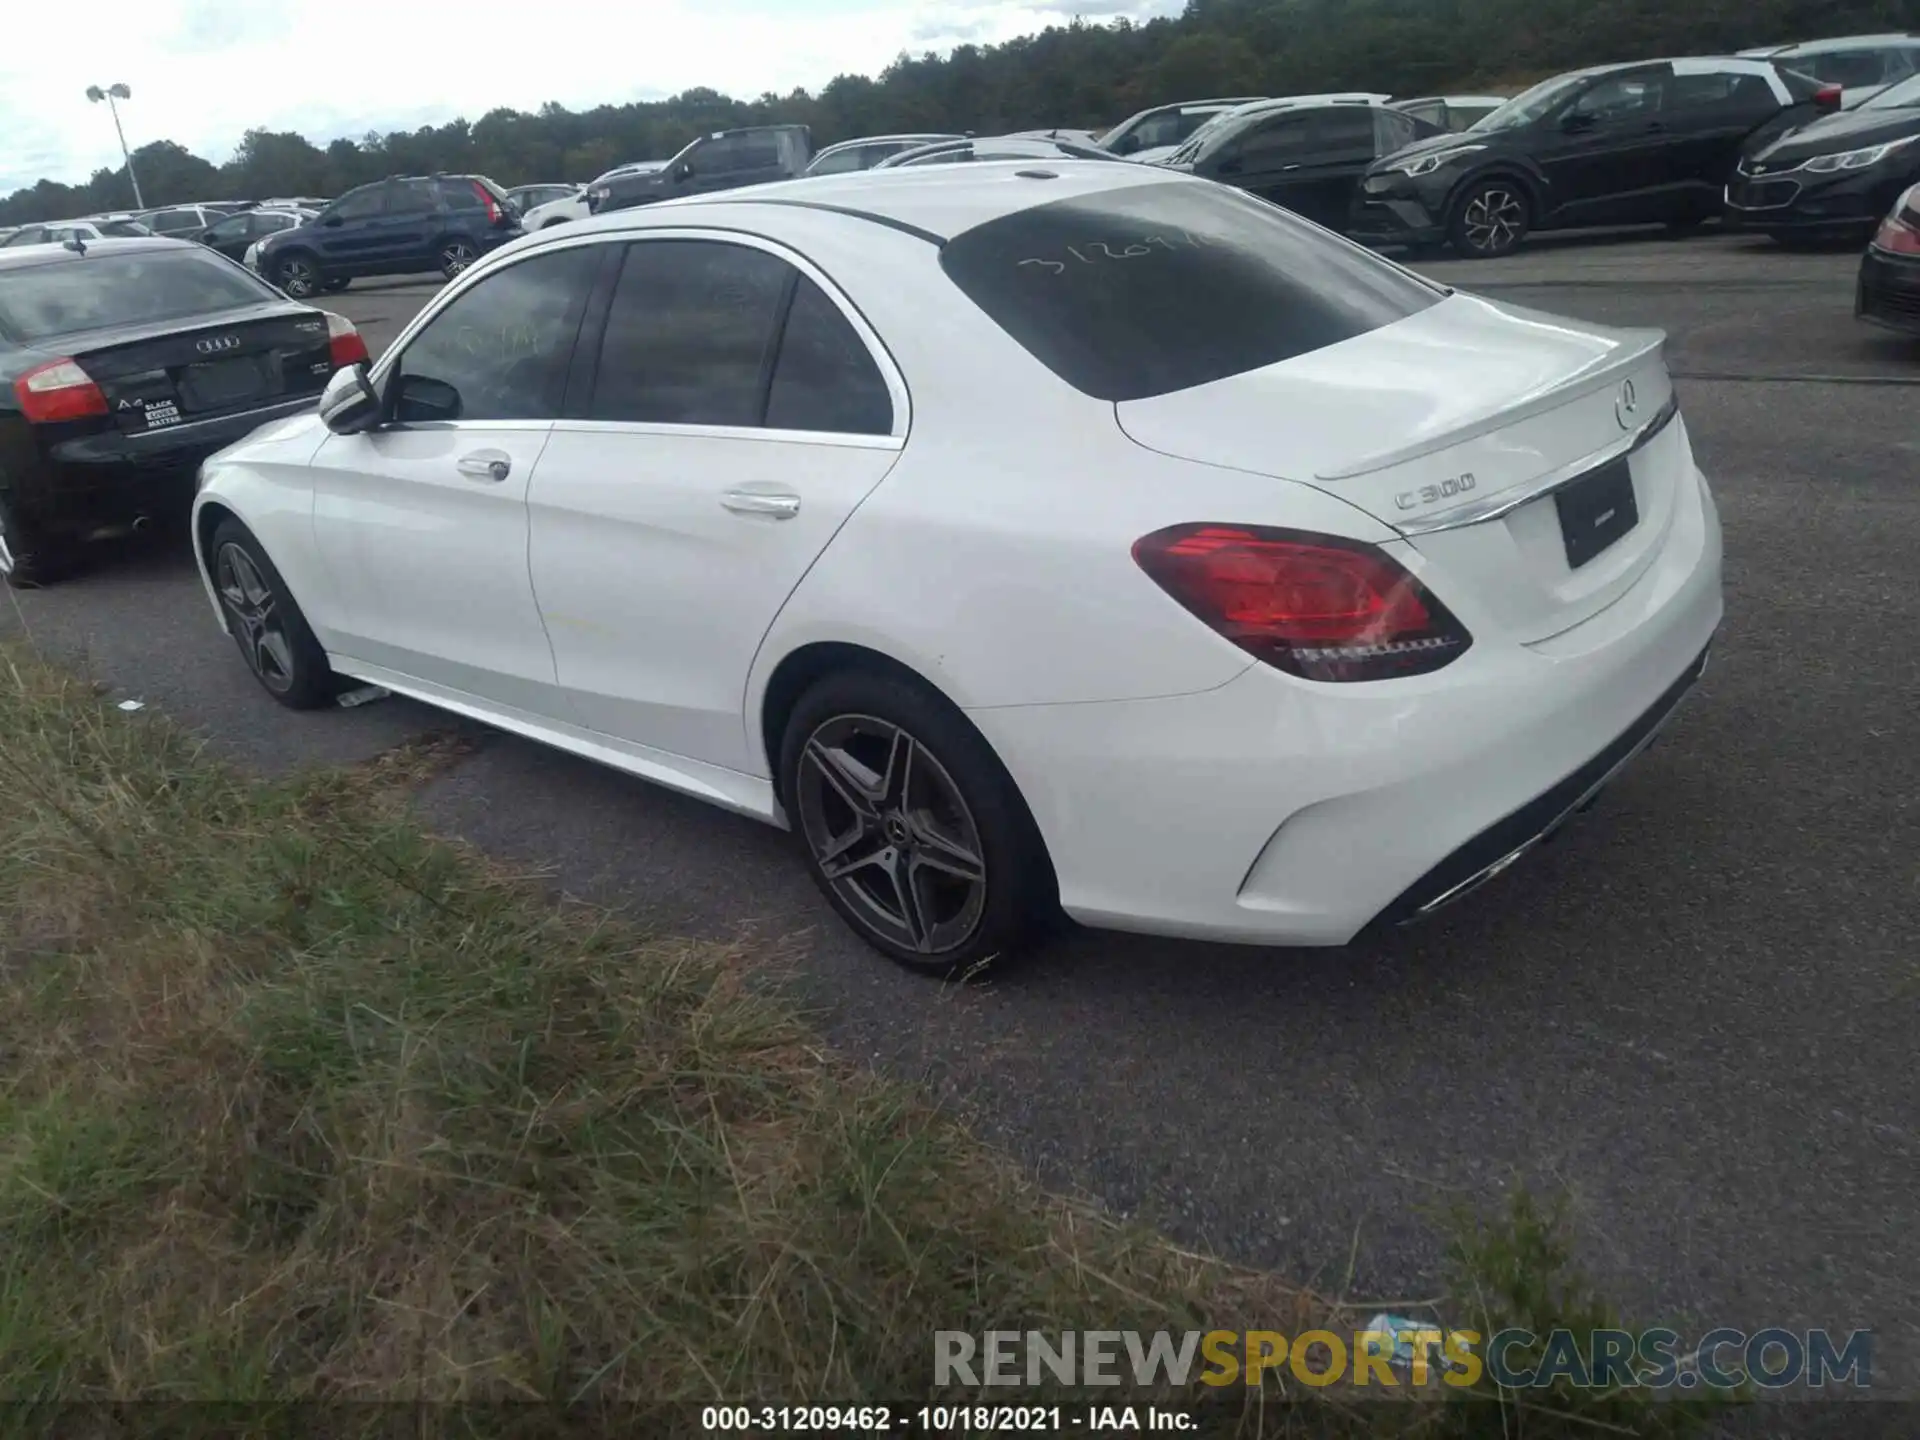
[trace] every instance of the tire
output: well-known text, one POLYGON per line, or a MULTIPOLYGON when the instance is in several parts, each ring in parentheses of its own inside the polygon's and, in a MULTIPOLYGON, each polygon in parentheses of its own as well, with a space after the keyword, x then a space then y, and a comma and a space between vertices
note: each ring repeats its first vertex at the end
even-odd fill
POLYGON ((209 546, 209 568, 229 629, 250 671, 272 698, 291 709, 308 710, 331 702, 339 689, 325 655, 278 572, 255 537, 236 520, 228 519, 217 525, 209 546))
POLYGON ((70 538, 51 533, 41 527, 21 520, 8 500, 0 498, 0 569, 4 569, 8 585, 17 589, 36 589, 68 577, 77 567, 79 546, 70 538))
POLYGON ((975 977, 1037 939, 1058 914, 1056 882, 1043 842, 1017 787, 978 730, 946 700, 912 679, 865 671, 846 671, 824 677, 800 697, 782 735, 779 762, 781 793, 813 881, 856 934, 887 957, 917 973, 943 979, 975 977))
POLYGON ((324 282, 317 260, 303 252, 297 252, 279 259, 276 268, 276 283, 289 297, 300 300, 310 299, 322 290, 324 282))
POLYGON ((1448 239, 1456 253, 1468 258, 1497 258, 1512 252, 1524 239, 1531 226, 1533 204, 1524 186, 1500 175, 1474 182, 1453 206, 1448 228, 1448 239))
POLYGON ((336 293, 346 290, 352 282, 352 277, 348 276, 328 278, 324 283, 323 289, 327 293, 336 293))
POLYGON ((469 241, 453 239, 442 243, 436 254, 438 266, 445 279, 452 281, 478 258, 478 251, 469 241))

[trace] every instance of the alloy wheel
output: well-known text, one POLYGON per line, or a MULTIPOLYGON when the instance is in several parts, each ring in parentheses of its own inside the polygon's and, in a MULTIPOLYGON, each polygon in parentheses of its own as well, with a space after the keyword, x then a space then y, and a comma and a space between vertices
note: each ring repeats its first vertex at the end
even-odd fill
POLYGON ((1524 201, 1511 190, 1498 186, 1489 186, 1472 197, 1463 211, 1462 225, 1472 248, 1481 253, 1498 253, 1510 248, 1519 240, 1524 227, 1527 212, 1524 201))
POLYGON ((988 878, 980 829, 958 785, 937 757, 904 728, 876 717, 848 715, 827 720, 808 737, 800 758, 795 799, 799 827, 821 874, 859 923, 886 942, 930 957, 963 947, 979 927, 986 909, 988 878))
POLYGON ((444 246, 441 253, 442 269, 448 278, 455 277, 471 264, 475 258, 475 252, 467 243, 455 241, 444 246))
POLYGON ((281 287, 290 297, 302 299, 312 297, 319 285, 317 273, 308 262, 298 259, 285 261, 281 268, 281 287))
POLYGON ((294 656, 277 599, 253 558, 240 545, 230 542, 222 546, 216 559, 215 586, 235 626, 235 638, 249 667, 265 687, 277 694, 288 692, 294 683, 294 656))

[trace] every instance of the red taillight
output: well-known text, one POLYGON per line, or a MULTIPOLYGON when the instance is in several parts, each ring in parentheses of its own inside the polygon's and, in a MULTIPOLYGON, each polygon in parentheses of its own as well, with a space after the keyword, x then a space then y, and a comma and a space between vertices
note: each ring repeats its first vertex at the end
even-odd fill
POLYGON ((1430 672, 1457 658, 1472 642, 1465 628, 1398 562, 1375 546, 1336 537, 1261 527, 1197 524, 1171 527, 1144 537, 1133 546, 1134 560, 1174 599, 1227 639, 1274 667, 1313 681, 1343 682, 1385 679, 1430 672))
POLYGON ((364 341, 353 324, 343 316, 326 311, 331 363, 337 369, 367 361, 370 357, 364 341))
POLYGON ((471 185, 475 193, 481 200, 487 216, 489 224, 498 225, 502 222, 504 217, 502 209, 486 186, 474 180, 471 185))
POLYGON ((1827 84, 1820 87, 1813 95, 1812 102, 1818 109, 1836 109, 1840 107, 1844 94, 1843 86, 1835 84, 1827 84))
POLYGON ((14 380, 13 388, 25 420, 35 424, 54 423, 107 415, 109 409, 104 393, 76 361, 64 357, 29 370, 14 380))
POLYGON ((1893 253, 1912 255, 1920 255, 1920 220, 1920 187, 1916 187, 1903 195, 1893 211, 1880 226, 1872 241, 1876 248, 1893 253))

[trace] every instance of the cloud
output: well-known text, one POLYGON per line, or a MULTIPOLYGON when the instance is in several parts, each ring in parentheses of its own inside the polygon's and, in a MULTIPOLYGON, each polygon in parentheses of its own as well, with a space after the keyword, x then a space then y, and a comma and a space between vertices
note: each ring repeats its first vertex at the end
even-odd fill
POLYGON ((75 44, 70 10, 26 3, 10 7, 0 65, 0 195, 45 177, 75 183, 121 160, 107 107, 85 101, 86 86, 127 82, 134 94, 121 108, 129 145, 169 138, 218 163, 229 157, 246 129, 293 130, 316 140, 478 116, 500 106, 532 111, 551 100, 575 110, 705 86, 742 97, 820 87, 840 73, 878 74, 902 51, 999 42, 1072 18, 1178 13, 1180 0, 658 0, 617 10, 602 0, 541 0, 534 6, 471 8, 451 26, 444 0, 388 0, 335 13, 322 8, 215 0, 86 0, 85 44, 75 44))

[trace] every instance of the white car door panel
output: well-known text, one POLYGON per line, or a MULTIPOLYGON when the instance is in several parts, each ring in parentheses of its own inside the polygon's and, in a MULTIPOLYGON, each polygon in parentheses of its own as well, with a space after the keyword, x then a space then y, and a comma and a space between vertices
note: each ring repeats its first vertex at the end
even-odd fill
POLYGON ((354 657, 500 703, 541 712, 554 704, 552 657, 527 571, 527 485, 549 437, 547 423, 503 422, 499 425, 435 424, 330 438, 313 460, 315 544, 334 583, 331 622, 341 648, 354 657), (470 473, 474 456, 483 457, 480 475, 470 473))
POLYGON ((744 694, 756 652, 786 599, 855 508, 884 479, 905 445, 905 386, 857 315, 827 289, 832 283, 798 256, 746 237, 675 230, 628 244, 604 317, 590 321, 581 348, 595 350, 586 418, 557 421, 529 495, 533 587, 555 655, 557 682, 582 724, 597 733, 704 763, 760 774, 744 715, 744 694))
POLYGON ((734 769, 750 765, 741 701, 752 660, 781 606, 844 521, 898 460, 898 448, 795 436, 673 433, 666 427, 571 427, 560 421, 547 447, 531 499, 531 572, 557 664, 557 676, 582 724, 602 733, 734 769))
POLYGON ((340 654, 496 705, 563 720, 571 718, 554 682, 553 659, 528 572, 528 489, 561 408, 576 337, 605 247, 582 244, 541 252, 490 272, 454 294, 411 335, 380 378, 385 418, 372 432, 331 436, 312 460, 315 546, 334 583, 326 625, 340 654))

